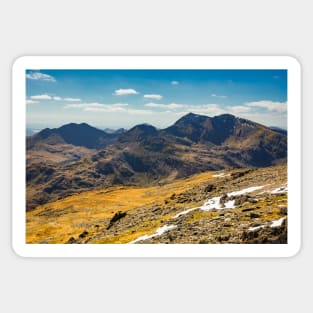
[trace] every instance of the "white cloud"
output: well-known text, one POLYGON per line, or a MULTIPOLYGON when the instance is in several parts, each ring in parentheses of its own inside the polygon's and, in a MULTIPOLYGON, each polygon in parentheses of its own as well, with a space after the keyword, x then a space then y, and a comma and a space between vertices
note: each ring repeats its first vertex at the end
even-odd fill
POLYGON ((90 111, 96 109, 104 109, 108 110, 112 108, 113 106, 114 108, 121 107, 125 107, 129 105, 126 103, 105 104, 98 103, 96 102, 92 102, 94 103, 87 103, 69 104, 65 105, 64 109, 75 109, 80 108, 85 110, 86 111, 90 111))
POLYGON ((31 72, 33 73, 26 74, 26 78, 32 80, 38 80, 50 82, 56 82, 56 80, 53 76, 46 74, 45 74, 38 72, 31 72))
POLYGON ((115 107, 111 106, 113 107, 90 107, 85 109, 85 111, 92 112, 97 112, 116 113, 124 113, 134 115, 149 115, 155 113, 150 110, 131 109, 122 107, 115 107))
POLYGON ((227 98, 227 96, 223 95, 221 95, 211 94, 211 97, 223 98, 227 98))
POLYGON ((46 94, 41 94, 43 95, 35 95, 30 97, 31 99, 36 100, 51 100, 52 98, 52 97, 46 94))
POLYGON ((131 95, 140 93, 133 89, 119 89, 115 90, 115 91, 113 95, 121 96, 126 95, 131 95))
POLYGON ((261 100, 263 101, 258 101, 246 103, 245 105, 249 107, 255 107, 267 109, 269 111, 273 112, 277 112, 282 113, 287 111, 287 103, 285 102, 275 102, 267 100, 261 100))
POLYGON ((110 106, 89 106, 84 108, 84 111, 95 112, 106 112, 110 113, 115 112, 124 112, 126 109, 122 107, 110 106))
POLYGON ((35 104, 39 102, 34 100, 28 99, 26 99, 26 104, 35 104))
POLYGON ((179 85, 179 82, 177 81, 171 81, 171 84, 174 85, 179 85))
POLYGON ((205 104, 203 105, 190 105, 188 108, 189 112, 194 112, 192 113, 207 115, 212 116, 219 115, 227 112, 217 104, 205 104))
POLYGON ((169 104, 153 103, 148 103, 144 105, 148 107, 158 108, 173 109, 171 110, 175 109, 173 110, 180 108, 186 107, 186 105, 182 104, 171 103, 169 104))
POLYGON ((64 101, 75 102, 81 101, 81 99, 77 98, 64 98, 64 101))
POLYGON ((275 115, 272 111, 270 114, 267 112, 259 113, 261 112, 249 112, 251 113, 246 113, 240 114, 240 117, 259 123, 266 126, 276 126, 281 127, 285 129, 287 129, 287 117, 286 113, 277 113, 276 111, 275 115))
POLYGON ((46 94, 42 94, 40 95, 35 95, 30 97, 31 99, 40 100, 47 100, 62 101, 62 100, 70 102, 78 102, 82 100, 78 98, 63 98, 59 96, 51 96, 46 94))
POLYGON ((167 104, 155 103, 148 103, 144 105, 151 108, 160 108, 165 109, 169 112, 171 112, 175 111, 175 113, 180 112, 182 112, 182 111, 178 109, 183 109, 183 114, 184 113, 192 112, 197 114, 212 115, 216 115, 226 113, 226 110, 221 107, 217 104, 201 104, 197 105, 191 104, 183 104, 171 103, 167 104))
POLYGON ((117 113, 124 113, 134 115, 150 115, 156 113, 152 111, 145 109, 134 109, 128 108, 128 104, 126 103, 103 104, 95 102, 96 103, 85 103, 71 104, 65 105, 64 109, 82 109, 83 111, 90 112, 96 112, 117 113))
POLYGON ((127 113, 132 114, 145 115, 149 115, 153 114, 152 115, 156 113, 150 110, 138 109, 127 109, 127 113))
POLYGON ((144 95, 144 98, 151 99, 160 100, 162 99, 162 95, 156 94, 148 94, 144 95))
POLYGON ((167 106, 165 104, 153 103, 149 103, 145 104, 145 106, 150 107, 162 107, 167 106))
POLYGON ((126 103, 116 103, 110 104, 94 102, 78 103, 69 103, 64 106, 65 109, 79 110, 91 114, 94 112, 94 116, 110 116, 115 119, 122 119, 136 121, 143 121, 158 125, 159 118, 163 121, 174 120, 190 112, 211 117, 226 113, 258 122, 262 124, 270 126, 274 125, 283 127, 286 123, 286 112, 280 111, 280 106, 275 105, 269 106, 269 101, 260 101, 247 103, 241 105, 227 106, 220 104, 213 103, 203 104, 156 103, 153 102, 145 104, 144 107, 132 108, 126 103), (266 110, 257 110, 258 107, 266 108, 266 110), (100 113, 109 113, 113 115, 103 115, 100 113), (142 118, 136 118, 136 116, 142 116, 142 118), (268 107, 273 111, 267 110, 268 107))
POLYGON ((243 106, 237 105, 239 106, 228 106, 226 107, 227 111, 235 115, 237 114, 250 112, 251 111, 251 107, 243 106))

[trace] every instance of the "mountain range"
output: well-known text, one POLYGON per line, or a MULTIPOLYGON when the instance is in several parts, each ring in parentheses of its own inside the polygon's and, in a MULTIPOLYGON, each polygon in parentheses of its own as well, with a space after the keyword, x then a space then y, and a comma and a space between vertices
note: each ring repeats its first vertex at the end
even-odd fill
POLYGON ((51 129, 47 128, 26 139, 27 145, 27 210, 31 210, 38 205, 86 190, 102 188, 114 185, 149 185, 162 184, 197 173, 225 168, 262 167, 286 163, 287 159, 287 134, 276 129, 272 129, 260 124, 228 114, 211 117, 189 113, 178 120, 170 127, 163 129, 158 129, 151 125, 145 124, 138 125, 126 131, 108 133, 85 124, 68 124, 59 128, 51 129))

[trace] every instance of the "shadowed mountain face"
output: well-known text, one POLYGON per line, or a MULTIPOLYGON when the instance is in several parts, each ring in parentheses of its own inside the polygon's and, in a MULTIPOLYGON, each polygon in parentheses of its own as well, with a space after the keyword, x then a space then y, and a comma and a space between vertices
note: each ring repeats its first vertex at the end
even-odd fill
POLYGON ((127 142, 132 142, 144 140, 147 138, 158 136, 159 132, 156 128, 148 124, 141 124, 132 128, 128 131, 123 134, 119 137, 118 141, 122 143, 127 142))
POLYGON ((56 164, 62 164, 79 160, 92 155, 98 150, 103 148, 112 143, 119 137, 120 132, 112 133, 110 134, 96 128, 92 127, 85 123, 79 124, 71 123, 58 128, 51 129, 47 128, 33 135, 26 138, 27 152, 27 163, 30 164, 42 162, 56 164))
POLYGON ((229 114, 225 114, 211 118, 206 116, 197 115, 192 113, 190 113, 180 119, 172 126, 164 130, 166 133, 183 138, 187 138, 196 143, 204 143, 208 142, 217 145, 222 145, 227 140, 236 137, 245 137, 253 132, 248 128, 255 128, 261 126, 247 120, 237 118, 234 116, 229 114), (245 134, 240 132, 245 131, 245 134))
POLYGON ((112 134, 108 134, 103 131, 93 127, 85 123, 79 124, 71 123, 58 128, 53 129, 47 128, 34 135, 31 137, 27 138, 27 147, 31 148, 38 143, 44 143, 55 144, 59 143, 64 144, 71 144, 75 146, 81 146, 90 149, 100 149, 113 142, 117 135, 112 134))
POLYGON ((173 125, 161 131, 150 125, 144 124, 138 125, 116 137, 110 137, 105 133, 91 127, 86 124, 70 124, 54 130, 47 129, 31 137, 37 143, 50 141, 49 145, 65 143, 77 146, 92 147, 96 149, 93 154, 77 161, 62 165, 58 164, 38 163, 28 162, 27 173, 27 209, 31 209, 40 204, 72 194, 77 192, 119 184, 135 185, 162 184, 169 181, 205 171, 234 167, 263 167, 278 164, 285 163, 287 156, 287 136, 256 123, 227 114, 214 117, 203 116, 190 113, 180 119, 173 125))
POLYGON ((274 127, 270 127, 271 130, 272 128, 272 130, 277 132, 283 134, 287 135, 287 130, 285 129, 281 129, 283 128, 272 126, 274 127))

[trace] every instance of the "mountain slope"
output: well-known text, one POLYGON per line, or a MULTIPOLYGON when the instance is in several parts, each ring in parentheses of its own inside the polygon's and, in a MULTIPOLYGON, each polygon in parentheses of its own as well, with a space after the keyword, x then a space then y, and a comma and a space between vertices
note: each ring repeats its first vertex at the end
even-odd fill
POLYGON ((32 136, 26 138, 27 152, 27 158, 28 164, 41 162, 56 163, 64 163, 76 161, 91 155, 96 152, 96 150, 101 149, 115 141, 119 135, 119 133, 109 134, 103 131, 93 127, 85 123, 79 124, 71 123, 55 129, 46 128, 32 136))
MULTIPOLYGON (((146 124, 138 125, 120 135, 114 142, 91 156, 73 163, 62 165, 55 165, 40 163, 36 164, 28 163, 27 172, 27 210, 32 209, 38 205, 78 192, 120 184, 125 185, 134 185, 161 184, 197 173, 234 167, 262 167, 285 163, 287 155, 287 136, 276 132, 262 125, 230 115, 222 115, 211 118, 190 113, 180 119, 172 126, 163 130, 159 130, 152 126, 146 124)), ((67 136, 60 136, 60 132, 52 135, 40 134, 52 141, 69 140, 67 136)))
POLYGON ((276 132, 287 135, 287 130, 279 127, 278 127, 273 126, 269 128, 276 132))
POLYGON ((112 134, 108 134, 103 131, 93 127, 85 123, 78 124, 70 123, 54 129, 47 128, 27 139, 27 144, 28 150, 38 143, 48 143, 52 144, 61 143, 71 144, 75 146, 81 146, 90 149, 100 149, 113 142, 117 135, 112 134))
POLYGON ((287 196, 287 165, 256 169, 232 169, 217 173, 209 172, 198 174, 160 186, 137 187, 133 186, 117 186, 76 194, 38 207, 31 212, 27 212, 26 239, 27 243, 93 243, 97 244, 114 243, 182 243, 186 244, 211 243, 287 243, 287 230, 286 226, 288 201, 287 196))

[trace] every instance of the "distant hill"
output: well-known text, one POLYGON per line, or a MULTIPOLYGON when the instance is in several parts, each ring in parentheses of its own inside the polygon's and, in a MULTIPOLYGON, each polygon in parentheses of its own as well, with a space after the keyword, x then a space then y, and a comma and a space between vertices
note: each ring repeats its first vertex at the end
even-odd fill
POLYGON ((104 131, 109 134, 121 134, 127 131, 126 129, 122 128, 117 129, 105 128, 104 131))
POLYGON ((103 131, 93 127, 85 123, 78 124, 74 123, 70 123, 63 126, 59 128, 55 128, 51 129, 49 128, 44 129, 27 140, 28 148, 31 148, 39 142, 42 143, 50 143, 54 144, 59 143, 64 143, 71 144, 75 146, 80 146, 91 149, 100 149, 113 142, 117 135, 107 133, 103 131))
POLYGON ((167 133, 182 138, 187 138, 196 143, 211 143, 218 146, 223 146, 232 144, 232 146, 236 145, 242 146, 242 140, 249 138, 249 142, 253 138, 256 144, 259 144, 258 139, 266 133, 273 134, 271 130, 264 126, 248 120, 236 117, 230 114, 223 114, 212 118, 210 117, 189 113, 178 120, 175 124, 164 130, 167 133))
POLYGON ((287 130, 279 127, 274 126, 270 126, 272 127, 268 127, 274 131, 278 132, 279 133, 287 135, 287 130))
POLYGON ((80 124, 70 123, 58 128, 46 128, 35 134, 26 138, 27 152, 27 157, 28 163, 48 162, 49 163, 65 163, 79 160, 94 153, 98 150, 103 148, 115 141, 118 137, 120 133, 109 134, 103 131, 93 127, 85 123, 80 124))
POLYGON ((26 136, 28 137, 33 135, 39 132, 40 130, 35 129, 31 128, 26 128, 26 136))
POLYGON ((210 117, 189 113, 168 128, 161 130, 147 124, 138 125, 120 135, 112 134, 107 134, 86 124, 70 124, 54 130, 47 129, 30 138, 36 142, 49 142, 49 146, 64 144, 80 145, 86 148, 92 147, 96 149, 92 155, 88 155, 83 159, 63 165, 28 162, 27 173, 27 196, 28 210, 35 206, 79 191, 105 187, 118 184, 135 185, 160 184, 179 178, 206 171, 238 167, 263 167, 286 163, 287 153, 287 136, 257 123, 228 114, 210 117))

